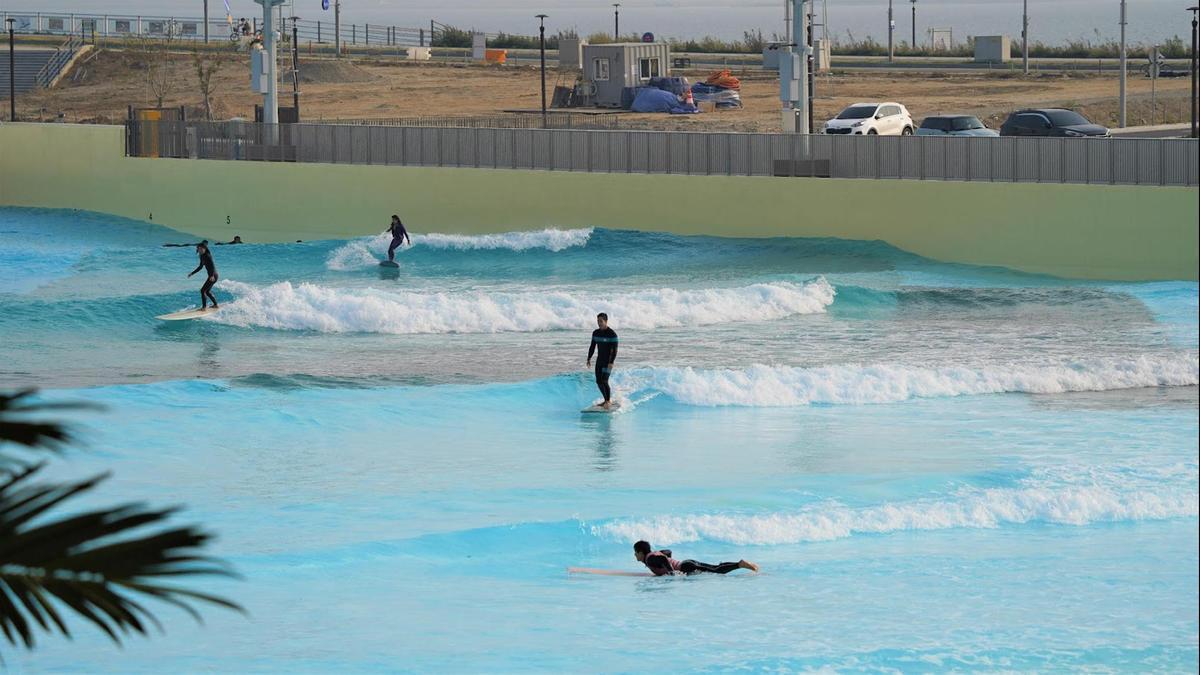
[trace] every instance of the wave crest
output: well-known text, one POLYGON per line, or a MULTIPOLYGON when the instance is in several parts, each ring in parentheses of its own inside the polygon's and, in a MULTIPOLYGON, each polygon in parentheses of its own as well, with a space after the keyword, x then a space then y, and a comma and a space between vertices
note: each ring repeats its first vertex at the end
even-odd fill
POLYGON ((566 291, 432 293, 335 289, 304 283, 295 286, 288 281, 260 287, 237 282, 225 282, 222 287, 240 296, 211 319, 226 324, 335 333, 362 332, 401 334, 530 332, 589 329, 596 313, 608 312, 617 328, 644 329, 714 324, 731 322, 776 320, 794 315, 823 312, 834 300, 835 290, 823 277, 804 284, 773 283, 731 288, 690 290, 660 289, 617 294, 602 299, 566 291))
POLYGON ((963 489, 956 499, 903 502, 854 509, 833 501, 798 512, 749 515, 693 515, 624 520, 593 526, 592 534, 631 543, 641 538, 666 545, 703 540, 742 545, 775 545, 836 540, 859 534, 881 534, 912 530, 920 531, 959 528, 988 528, 1037 522, 1081 526, 1099 522, 1156 520, 1197 516, 1200 492, 1185 490, 1163 494, 1149 491, 1122 492, 1099 486, 1076 486, 1061 488, 1025 488, 963 489))
MULTIPOLYGON (((479 235, 464 235, 433 233, 411 235, 413 247, 470 251, 477 250, 505 250, 518 252, 536 249, 558 252, 569 248, 586 246, 593 232, 593 228, 568 229, 549 228, 541 230, 479 235)), ((330 252, 326 262, 326 268, 336 271, 344 271, 375 265, 386 253, 391 241, 391 234, 383 234, 353 240, 330 252)))
POLYGON ((919 367, 900 365, 838 365, 812 368, 757 365, 742 369, 704 369, 665 367, 642 368, 620 371, 614 376, 614 384, 625 392, 659 392, 682 404, 701 406, 738 406, 781 407, 820 404, 842 404, 855 405, 898 402, 912 399, 1000 393, 1027 393, 1048 394, 1083 391, 1101 391, 1160 386, 1188 386, 1200 383, 1200 361, 1196 354, 1173 354, 1097 358, 1058 364, 969 367, 919 367))

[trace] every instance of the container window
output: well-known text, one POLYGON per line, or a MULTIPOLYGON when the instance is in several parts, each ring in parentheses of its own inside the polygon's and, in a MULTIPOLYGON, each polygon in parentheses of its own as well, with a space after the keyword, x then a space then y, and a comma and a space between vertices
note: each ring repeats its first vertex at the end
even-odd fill
POLYGON ((609 81, 609 71, 610 61, 606 58, 593 58, 593 81, 609 81))
POLYGON ((642 58, 640 61, 640 79, 647 80, 651 78, 660 76, 660 66, 658 58, 642 58))

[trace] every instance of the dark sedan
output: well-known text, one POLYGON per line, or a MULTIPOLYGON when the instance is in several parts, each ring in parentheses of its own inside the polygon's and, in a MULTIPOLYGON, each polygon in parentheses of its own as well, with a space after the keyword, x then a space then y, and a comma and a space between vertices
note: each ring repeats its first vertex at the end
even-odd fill
POLYGON ((1013 112, 1000 128, 1000 136, 1100 137, 1106 137, 1111 135, 1106 127, 1092 123, 1080 114, 1071 110, 1061 109, 1032 109, 1013 112))

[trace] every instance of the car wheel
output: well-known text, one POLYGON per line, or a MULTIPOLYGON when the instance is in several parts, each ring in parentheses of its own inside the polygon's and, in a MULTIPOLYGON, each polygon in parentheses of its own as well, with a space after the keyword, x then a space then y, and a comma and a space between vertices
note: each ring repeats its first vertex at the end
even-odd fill
POLYGON ((877 135, 877 131, 874 129, 870 129, 867 133, 867 135, 877 135))
POLYGON ((909 136, 913 134, 913 131, 911 127, 904 127, 902 131, 902 136, 909 136))

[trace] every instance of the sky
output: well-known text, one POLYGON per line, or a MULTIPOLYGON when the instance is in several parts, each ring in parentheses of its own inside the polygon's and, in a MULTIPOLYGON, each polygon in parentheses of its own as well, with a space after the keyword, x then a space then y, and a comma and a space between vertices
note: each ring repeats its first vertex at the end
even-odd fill
MULTIPOLYGON (((431 19, 462 28, 474 28, 485 32, 536 33, 536 13, 546 13, 548 33, 571 28, 582 34, 613 30, 613 0, 341 0, 343 23, 379 23, 410 27, 428 26, 431 19)), ((710 34, 727 39, 740 38, 746 30, 761 30, 767 35, 783 32, 783 0, 623 0, 620 9, 622 32, 651 32, 660 37, 700 37, 710 34)), ((1119 0, 1029 0, 1031 40, 1058 44, 1069 39, 1100 41, 1118 38, 1119 0)), ((956 41, 970 35, 1007 34, 1016 38, 1020 30, 1021 0, 916 0, 918 42, 930 27, 953 29, 956 41)), ((0 11, 26 15, 35 11, 197 17, 202 15, 203 0, 0 0, 0 11)), ((1149 44, 1177 35, 1186 38, 1190 32, 1188 2, 1177 0, 1128 0, 1128 41, 1149 44)), ((869 36, 886 41, 888 0, 824 0, 828 10, 828 33, 839 40, 869 36)), ((321 0, 289 0, 285 12, 307 19, 333 21, 333 12, 321 10, 321 0)), ((912 4, 907 0, 894 0, 897 39, 910 39, 912 4)), ((234 17, 261 15, 261 7, 251 0, 228 0, 234 17)), ((223 0, 208 0, 211 17, 224 15, 223 0)))

